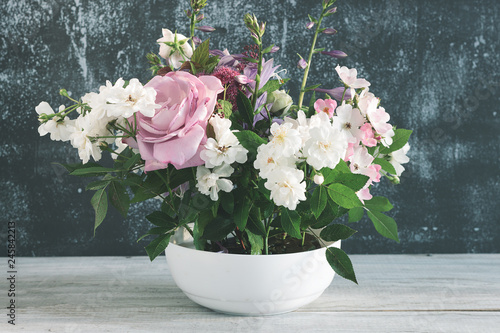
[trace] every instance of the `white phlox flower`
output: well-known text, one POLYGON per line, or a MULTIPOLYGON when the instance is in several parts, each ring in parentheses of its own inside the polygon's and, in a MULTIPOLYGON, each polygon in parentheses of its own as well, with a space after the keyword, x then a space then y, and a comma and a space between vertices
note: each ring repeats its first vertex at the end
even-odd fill
POLYGON ((196 186, 201 193, 206 195, 210 195, 211 200, 216 201, 218 200, 218 192, 221 191, 228 192, 232 191, 233 187, 233 183, 228 179, 223 179, 223 177, 229 177, 235 171, 229 164, 224 164, 215 168, 211 171, 207 168, 203 166, 198 166, 196 176, 197 182, 196 186))
POLYGON ((99 140, 92 140, 94 129, 92 125, 92 121, 91 117, 85 116, 79 116, 76 120, 74 126, 74 131, 70 137, 71 143, 73 147, 78 149, 79 156, 84 164, 88 162, 91 157, 96 161, 100 160, 101 156, 101 150, 99 146, 100 142, 99 140))
POLYGON ((271 135, 270 142, 268 143, 269 147, 273 150, 277 157, 281 156, 288 157, 292 156, 297 153, 301 149, 302 143, 302 139, 300 134, 298 130, 293 128, 293 123, 285 123, 280 125, 276 123, 272 124, 270 129, 271 135))
POLYGON ((405 169, 405 168, 401 165, 409 162, 409 157, 405 154, 407 154, 410 148, 409 144, 407 142, 403 148, 402 148, 393 152, 389 154, 389 161, 394 167, 396 171, 398 178, 402 173, 405 169))
POLYGON ((276 156, 273 151, 268 145, 262 145, 258 147, 256 160, 254 162, 254 167, 259 170, 259 176, 265 179, 267 179, 271 173, 284 167, 287 168, 295 168, 296 158, 292 156, 288 157, 280 156, 276 156))
MULTIPOLYGON (((40 136, 43 136, 49 133, 51 140, 56 141, 68 141, 71 133, 72 127, 72 122, 67 116, 63 119, 57 116, 55 116, 47 121, 41 124, 38 129, 40 136)), ((39 115, 46 114, 46 115, 55 114, 51 106, 46 102, 42 102, 34 109, 39 115)), ((59 107, 59 112, 63 111, 65 108, 64 104, 59 107)))
POLYGON ((160 46, 159 53, 160 56, 168 60, 171 65, 176 69, 182 66, 182 62, 190 59, 193 53, 192 47, 188 42, 188 38, 183 35, 177 33, 173 33, 168 29, 162 29, 163 37, 157 40, 157 42, 160 46))
POLYGON ((364 124, 365 120, 358 109, 354 108, 354 110, 351 105, 345 103, 336 108, 336 116, 333 117, 333 126, 340 130, 340 131, 346 138, 350 142, 354 143, 361 135, 361 131, 359 128, 364 124))
POLYGON ((357 76, 357 70, 355 69, 350 69, 345 66, 340 67, 342 66, 337 65, 335 69, 337 72, 339 76, 344 83, 346 85, 350 87, 355 89, 364 88, 370 86, 370 84, 367 80, 363 79, 358 79, 357 76))
POLYGON ((225 163, 229 165, 235 162, 240 163, 246 163, 248 150, 243 147, 239 142, 237 138, 230 129, 231 123, 229 119, 223 119, 218 116, 213 116, 209 122, 214 129, 216 138, 209 138, 205 145, 205 149, 201 151, 200 156, 203 161, 204 161, 207 168, 212 168, 225 163))
POLYGON ((305 144, 303 151, 303 155, 307 158, 306 162, 317 170, 318 170, 324 167, 335 168, 340 159, 345 156, 348 145, 346 138, 342 135, 340 131, 334 127, 328 122, 323 122, 320 126, 311 128, 309 133, 310 137, 305 144))
POLYGON ((304 175, 303 171, 292 168, 285 168, 287 167, 277 169, 269 175, 269 177, 265 184, 266 188, 271 191, 270 197, 276 205, 285 207, 291 210, 295 210, 299 202, 306 200, 305 191, 306 193, 306 183, 303 181, 304 175))
POLYGON ((106 103, 106 112, 108 117, 119 118, 117 117, 129 118, 136 112, 140 112, 147 117, 154 117, 156 109, 162 107, 155 103, 157 91, 151 87, 145 87, 135 78, 130 80, 128 85, 124 88, 125 81, 120 77, 112 88, 103 90, 106 92, 104 96, 106 103))

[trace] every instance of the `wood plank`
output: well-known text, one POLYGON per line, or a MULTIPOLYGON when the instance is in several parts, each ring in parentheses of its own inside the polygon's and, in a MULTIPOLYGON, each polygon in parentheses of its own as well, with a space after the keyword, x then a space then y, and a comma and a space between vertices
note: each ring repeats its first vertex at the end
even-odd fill
MULTIPOLYGON (((470 255, 353 255, 352 260, 358 275, 359 286, 337 277, 332 284, 318 300, 293 313, 272 317, 237 317, 218 314, 193 303, 175 286, 165 261, 160 258, 152 263, 145 257, 70 257, 48 258, 18 258, 17 297, 17 329, 27 332, 85 332, 154 332, 158 331, 179 332, 217 331, 266 332, 286 331, 295 332, 332 332, 334 327, 342 327, 342 332, 496 332, 500 326, 500 254, 474 254, 470 255)), ((13 332, 11 325, 6 326, 3 321, 0 327, 2 332, 13 332)), ((3 278, 0 289, 5 290, 3 278)))

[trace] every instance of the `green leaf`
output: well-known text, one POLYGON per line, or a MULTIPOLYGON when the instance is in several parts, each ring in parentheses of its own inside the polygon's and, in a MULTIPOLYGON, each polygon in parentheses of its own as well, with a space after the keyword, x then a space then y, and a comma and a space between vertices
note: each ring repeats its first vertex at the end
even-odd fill
POLYGON ((401 149, 407 143, 412 132, 411 130, 401 129, 395 129, 395 134, 392 139, 393 139, 393 143, 389 147, 381 146, 379 153, 384 155, 397 150, 401 149))
POLYGON ((377 164, 381 166, 381 168, 387 172, 392 174, 396 174, 396 171, 393 165, 388 161, 382 158, 375 158, 373 162, 373 164, 377 164))
POLYGON ((141 159, 141 155, 138 153, 128 159, 123 165, 123 169, 128 170, 133 166, 141 159))
POLYGON ((154 211, 154 212, 146 216, 146 219, 152 223, 153 224, 159 227, 168 228, 168 230, 173 229, 177 227, 176 223, 173 220, 169 215, 162 211, 154 211))
POLYGON ((269 94, 281 88, 289 79, 284 79, 282 83, 280 80, 269 80, 259 91, 259 95, 261 95, 265 92, 267 92, 269 94))
POLYGON ((231 233, 235 228, 235 224, 229 219, 221 216, 217 216, 206 225, 202 237, 204 239, 214 241, 219 241, 227 237, 229 233, 231 233))
POLYGON ((245 196, 246 197, 241 197, 239 201, 236 204, 234 210, 234 221, 236 225, 241 231, 245 230, 245 228, 247 224, 248 219, 250 210, 252 205, 252 202, 245 196))
POLYGON ((263 55, 264 54, 269 53, 274 46, 276 44, 273 44, 269 46, 262 50, 263 55))
POLYGON ((257 149, 260 145, 268 143, 267 141, 256 134, 253 131, 245 130, 244 131, 234 132, 234 134, 238 139, 238 140, 243 147, 249 151, 249 160, 254 160, 257 154, 257 149))
POLYGON ((247 57, 244 57, 243 60, 249 62, 253 63, 257 63, 260 62, 256 59, 247 57))
POLYGON ((249 215, 249 222, 251 223, 247 223, 245 231, 249 231, 257 235, 264 237, 266 236, 266 231, 263 223, 261 218, 260 217, 260 211, 257 210, 259 209, 252 209, 249 215))
POLYGON ((76 170, 78 169, 82 169, 94 167, 100 167, 102 166, 98 164, 93 162, 89 162, 85 164, 79 163, 71 164, 67 164, 55 163, 55 162, 52 164, 60 165, 64 167, 67 171, 71 173, 76 170))
POLYGON ((148 244, 145 248, 148 255, 151 261, 152 261, 160 254, 165 250, 169 243, 169 242, 171 235, 170 233, 168 234, 162 235, 156 238, 148 244))
POLYGON ((140 237, 137 241, 138 242, 150 235, 161 235, 166 233, 170 231, 170 229, 169 228, 161 227, 153 227, 145 234, 140 237))
POLYGON ((335 242, 339 240, 344 240, 350 237, 355 233, 357 232, 357 231, 349 227, 342 224, 333 224, 324 228, 320 233, 320 237, 324 240, 330 242, 335 242))
POLYGON ((349 209, 362 206, 362 204, 356 194, 354 190, 342 184, 334 183, 328 186, 328 193, 331 199, 337 204, 342 207, 349 209))
POLYGON ((262 251, 264 247, 263 237, 261 235, 255 234, 248 230, 245 230, 245 231, 248 237, 249 242, 251 247, 251 255, 258 255, 262 254, 262 251))
POLYGON ((287 233, 292 237, 300 239, 302 239, 302 235, 300 231, 301 218, 299 214, 295 211, 292 211, 285 208, 284 207, 281 211, 281 224, 286 233, 287 233))
POLYGON ((91 177, 100 176, 114 171, 115 170, 111 168, 107 168, 100 166, 97 167, 93 167, 83 168, 77 169, 71 172, 70 175, 86 177, 91 177))
POLYGON ((344 185, 356 192, 363 188, 365 186, 369 179, 369 177, 361 174, 345 173, 339 173, 335 178, 335 183, 339 183, 344 185))
POLYGON ((345 252, 340 249, 333 247, 328 247, 326 251, 326 258, 330 265, 336 273, 340 276, 353 282, 357 284, 357 282, 353 267, 351 261, 345 252))
POLYGON ((376 196, 371 199, 367 201, 365 201, 365 207, 372 211, 384 212, 389 211, 393 209, 393 205, 391 204, 387 198, 380 196, 376 196))
POLYGON ((320 171, 324 177, 325 179, 323 183, 323 185, 327 185, 335 181, 338 176, 343 173, 347 173, 349 174, 351 173, 350 169, 347 165, 343 160, 339 160, 339 161, 334 169, 326 168, 326 167, 321 169, 320 171))
POLYGON ((224 100, 220 100, 218 101, 221 106, 220 112, 221 111, 224 115, 224 117, 228 119, 231 117, 233 106, 231 103, 231 102, 224 100))
POLYGON ((117 209, 124 218, 128 217, 127 216, 130 205, 130 198, 125 187, 118 181, 114 181, 109 185, 108 195, 112 205, 117 209))
POLYGON ((222 206, 223 209, 229 214, 233 214, 234 210, 234 199, 233 192, 229 192, 229 193, 221 191, 220 194, 221 199, 220 202, 222 206))
POLYGON ((303 91, 306 92, 317 88, 322 85, 320 84, 316 84, 305 88, 303 91))
POLYGON ((98 190, 107 187, 111 182, 111 180, 98 180, 100 181, 95 181, 90 183, 86 186, 86 190, 98 190))
POLYGON ((313 192, 311 199, 311 209, 313 214, 316 219, 321 215, 326 206, 328 197, 327 190, 324 186, 318 186, 313 192))
POLYGON ((309 14, 308 15, 310 22, 312 22, 316 24, 319 22, 309 14))
POLYGON ((374 211, 368 211, 367 214, 372 221, 378 233, 383 236, 390 239, 394 240, 399 243, 397 225, 393 218, 387 216, 380 212, 374 211))
POLYGON ((101 190, 97 190, 93 197, 91 199, 91 204, 94 209, 95 213, 95 218, 94 233, 94 235, 97 228, 103 221, 107 213, 108 204, 107 197, 105 190, 106 189, 99 189, 101 190))
POLYGON ((348 221, 351 222, 357 222, 361 220, 363 218, 364 214, 364 209, 361 207, 355 207, 349 210, 349 217, 348 221))
POLYGON ((209 58, 209 39, 208 39, 204 41, 204 42, 197 46, 191 58, 191 62, 193 62, 199 64, 203 66, 208 62, 209 58))
POLYGON ((238 91, 238 94, 236 99, 237 105, 238 110, 242 117, 243 121, 249 125, 250 128, 253 124, 253 110, 252 105, 250 101, 246 95, 240 91, 238 91))
POLYGON ((309 118, 316 114, 316 111, 314 107, 314 103, 316 102, 316 93, 314 90, 309 103, 309 108, 306 114, 307 118, 309 118))

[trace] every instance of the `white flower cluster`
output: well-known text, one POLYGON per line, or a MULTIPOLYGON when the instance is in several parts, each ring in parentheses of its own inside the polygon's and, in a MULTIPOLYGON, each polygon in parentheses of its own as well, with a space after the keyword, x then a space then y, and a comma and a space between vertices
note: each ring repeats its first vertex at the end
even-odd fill
POLYGON ((271 199, 278 205, 283 206, 291 210, 295 210, 298 203, 305 200, 306 184, 304 180, 304 172, 296 167, 297 163, 304 160, 315 169, 318 170, 324 167, 335 168, 340 159, 344 157, 347 149, 348 143, 347 137, 336 124, 335 117, 333 124, 325 113, 319 113, 307 119, 303 112, 299 111, 297 119, 285 118, 285 122, 280 125, 273 123, 271 127, 271 135, 269 143, 258 148, 258 152, 254 167, 259 170, 259 175, 266 180, 265 187, 271 191, 271 199))
MULTIPOLYGON (((83 163, 87 163, 91 157, 97 162, 101 157, 100 145, 104 142, 109 143, 115 143, 115 136, 120 133, 114 133, 108 126, 111 121, 122 127, 125 127, 125 120, 140 111, 144 116, 151 117, 155 115, 155 110, 161 106, 155 104, 156 92, 153 88, 145 87, 136 79, 132 79, 126 87, 124 79, 119 78, 113 86, 108 80, 105 86, 101 86, 98 93, 88 93, 82 97, 82 103, 86 104, 86 108, 77 108, 76 110, 79 114, 78 118, 71 120, 66 116, 64 106, 59 107, 59 113, 55 114, 53 110, 47 102, 40 103, 35 109, 42 123, 39 127, 40 136, 50 133, 51 140, 70 141, 74 148, 78 148, 79 156, 83 163)), ((123 144, 117 141, 119 149, 123 150, 123 144)))
POLYGON ((218 200, 218 192, 221 190, 225 192, 230 192, 233 188, 233 183, 228 178, 233 174, 234 170, 230 165, 233 163, 246 163, 248 150, 241 146, 236 136, 230 129, 231 121, 214 114, 209 122, 214 131, 215 138, 209 138, 200 154, 200 158, 205 162, 205 166, 198 166, 196 175, 197 179, 196 186, 201 193, 207 195, 214 201, 218 200))

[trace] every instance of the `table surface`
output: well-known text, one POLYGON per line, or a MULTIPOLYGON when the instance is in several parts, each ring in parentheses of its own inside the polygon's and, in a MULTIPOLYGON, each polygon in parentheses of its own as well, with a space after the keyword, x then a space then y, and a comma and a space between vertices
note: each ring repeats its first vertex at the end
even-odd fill
POLYGON ((351 255, 357 273, 359 286, 337 277, 319 299, 297 311, 282 315, 266 317, 238 317, 213 312, 192 302, 178 289, 173 281, 164 258, 159 258, 151 263, 147 257, 82 257, 16 258, 16 326, 7 324, 5 304, 7 279, 1 278, 2 307, 3 311, 0 332, 176 332, 413 332, 500 332, 500 254, 452 254, 448 255, 351 255))

